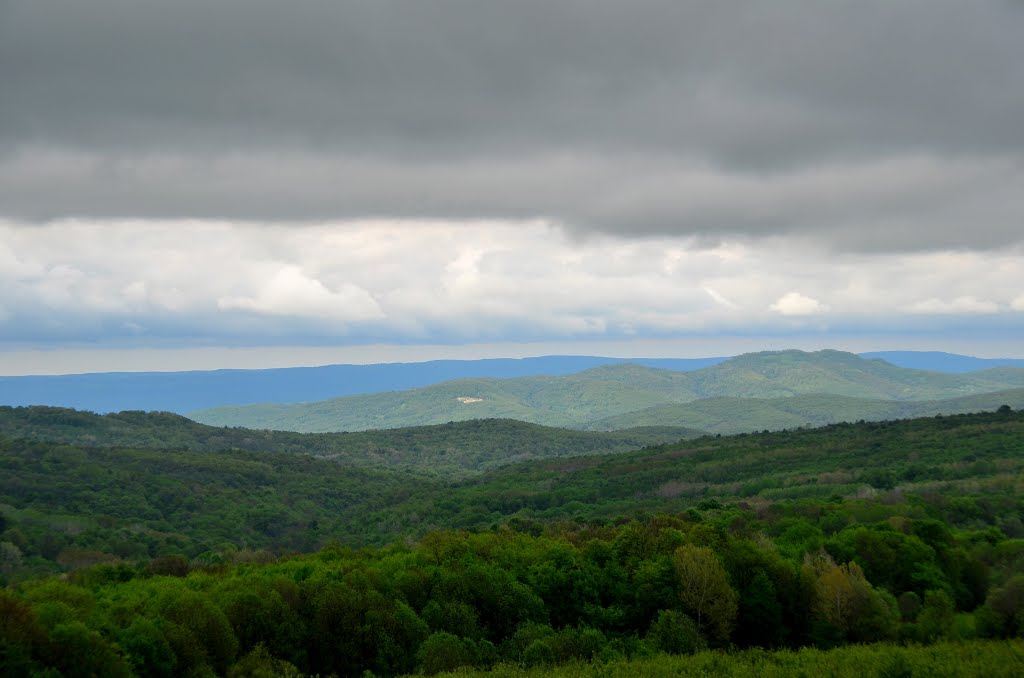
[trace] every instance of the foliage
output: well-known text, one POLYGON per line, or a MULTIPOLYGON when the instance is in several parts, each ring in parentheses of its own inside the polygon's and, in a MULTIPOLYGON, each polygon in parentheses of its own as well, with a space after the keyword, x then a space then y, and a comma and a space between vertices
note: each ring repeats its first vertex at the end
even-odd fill
POLYGON ((498 674, 601 670, 673 675, 680 671, 741 675, 907 675, 957 663, 999 676, 1021 662, 1024 609, 1024 541, 1009 536, 1021 515, 1024 413, 1002 412, 895 422, 834 425, 821 429, 691 440, 622 454, 526 462, 455 480, 397 470, 356 468, 300 454, 72 446, 36 440, 0 440, 2 540, 21 554, 0 594, 0 672, 7 674, 184 675, 391 675, 491 668, 498 674), (923 647, 850 645, 898 641, 940 643, 923 647), (995 644, 971 641, 972 636, 1008 640, 995 644), (970 641, 956 646, 940 644, 947 637, 970 641))
POLYGON ((679 676, 723 676, 737 678, 788 678, 792 676, 832 676, 836 678, 892 678, 898 676, 942 676, 952 678, 983 676, 990 678, 1013 678, 1024 673, 1024 641, 1017 640, 1003 643, 976 641, 964 643, 901 647, 888 644, 861 645, 825 650, 809 648, 768 652, 757 650, 725 653, 708 651, 686 656, 660 656, 613 660, 607 663, 578 664, 528 669, 506 663, 487 673, 463 672, 454 675, 464 676, 486 675, 495 678, 530 678, 534 677, 581 678, 586 676, 672 678, 679 676))
POLYGON ((713 550, 706 547, 686 545, 678 548, 673 555, 673 565, 679 580, 679 596, 684 608, 692 614, 699 631, 721 643, 727 640, 734 624, 737 611, 737 596, 728 583, 726 573, 713 550))
MULTIPOLYGON (((466 667, 484 669, 509 663, 526 668, 628 658, 642 666, 653 653, 690 654, 703 666, 715 656, 723 667, 767 664, 808 668, 807 657, 827 663, 828 654, 710 654, 699 652, 709 644, 741 650, 764 645, 750 629, 768 616, 789 632, 772 640, 781 649, 897 640, 895 598, 871 585, 855 562, 836 564, 823 552, 802 563, 786 559, 764 539, 670 516, 655 516, 645 521, 613 526, 562 525, 557 532, 534 537, 505 527, 481 533, 432 532, 417 545, 358 550, 333 547, 309 555, 193 571, 184 577, 157 575, 143 565, 112 578, 107 564, 76 573, 76 583, 54 579, 30 581, 0 595, 0 657, 10 672, 55 669, 65 674, 124 675, 358 675, 368 670, 382 677, 419 672, 430 674, 466 667), (739 598, 730 582, 757 595, 750 603, 739 598), (664 587, 655 601, 645 593, 655 579, 664 587), (668 577, 653 576, 667 561, 668 577)), ((952 599, 943 591, 928 592, 918 623, 918 639, 930 642, 954 612, 952 599)), ((1018 577, 997 588, 975 615, 1016 613, 1018 577)), ((891 648, 887 653, 912 666, 919 659, 891 648)), ((1020 634, 1005 624, 990 629, 991 636, 1020 634)), ((984 650, 972 662, 1003 650, 979 644, 984 650)), ((870 666, 883 666, 880 655, 870 657, 870 666)))
POLYGON ((705 647, 706 643, 700 633, 696 623, 684 613, 671 609, 659 611, 657 619, 651 626, 646 638, 654 649, 670 654, 691 654, 705 647))
POLYGON ((20 438, 86 447, 136 448, 219 452, 231 450, 314 455, 348 466, 402 468, 452 477, 476 473, 527 460, 625 452, 647 445, 669 443, 701 434, 697 431, 680 427, 649 427, 606 433, 573 431, 510 420, 474 420, 411 428, 347 433, 304 434, 285 431, 256 430, 208 426, 168 412, 125 412, 103 415, 61 408, 37 407, 0 407, 0 435, 13 439, 20 438))
MULTIPOLYGON (((303 455, 230 450, 219 452, 69 446, 28 440, 0 440, 0 513, 7 527, 0 537, 0 575, 8 580, 107 563, 116 578, 118 561, 147 560, 154 574, 186 574, 189 568, 265 559, 273 553, 308 552, 335 540, 354 547, 419 537, 438 527, 484 529, 506 523, 516 530, 537 535, 562 520, 598 524, 654 512, 686 513, 690 521, 712 520, 739 532, 764 531, 787 558, 797 561, 823 547, 839 563, 855 561, 870 581, 894 594, 946 590, 960 610, 984 603, 990 578, 998 584, 1024 569, 1024 543, 1005 538, 1019 533, 1024 504, 1020 483, 1024 460, 1024 413, 1014 411, 878 423, 840 424, 819 429, 700 439, 620 454, 522 462, 469 477, 446 478, 384 468, 357 468, 303 455), (975 536, 958 540, 953 529, 975 536)), ((742 579, 730 582, 744 600, 771 598, 763 583, 753 585, 761 564, 753 561, 742 579)), ((655 600, 671 566, 667 562, 651 567, 646 584, 655 600)), ((770 620, 775 616, 770 604, 741 604, 740 633, 744 614, 770 620)), ((547 585, 564 589, 570 584, 551 580, 547 585)), ((760 642, 770 647, 779 641, 765 636, 760 642)), ((779 573, 764 571, 773 582, 779 573)), ((654 619, 648 610, 644 628, 654 619)))

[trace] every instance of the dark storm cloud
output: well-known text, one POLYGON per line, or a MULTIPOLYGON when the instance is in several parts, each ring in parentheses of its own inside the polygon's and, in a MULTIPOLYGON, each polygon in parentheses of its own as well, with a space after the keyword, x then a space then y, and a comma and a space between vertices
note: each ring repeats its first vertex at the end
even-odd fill
POLYGON ((1020 2, 951 0, 730 2, 293 2, 178 0, 174 2, 9 0, 0 4, 0 209, 12 219, 42 220, 61 217, 197 217, 266 220, 344 219, 371 216, 430 218, 548 218, 583 232, 594 229, 631 234, 730 234, 815 233, 849 249, 993 246, 1018 239, 1024 211, 1016 194, 1024 179, 1024 11, 1020 2))

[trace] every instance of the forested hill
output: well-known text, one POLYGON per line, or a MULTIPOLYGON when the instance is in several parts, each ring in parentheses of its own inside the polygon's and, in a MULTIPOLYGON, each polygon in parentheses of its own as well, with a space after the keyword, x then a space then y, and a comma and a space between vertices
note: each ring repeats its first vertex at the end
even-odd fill
POLYGON ((1014 409, 1024 408, 1024 389, 1012 389, 943 400, 929 401, 900 401, 867 399, 827 394, 813 394, 771 399, 749 398, 708 398, 682 404, 661 405, 596 421, 586 426, 590 430, 613 430, 642 426, 689 426, 711 433, 732 434, 744 432, 814 426, 843 422, 891 420, 992 410, 1006 404, 1014 409))
MULTIPOLYGON (((585 428, 596 421, 662 405, 685 403, 712 397, 745 398, 774 398, 813 394, 826 394, 857 398, 899 401, 938 400, 1016 388, 1024 386, 1024 369, 1007 367, 967 374, 951 374, 901 368, 880 360, 870 360, 839 351, 783 351, 743 355, 700 370, 685 372, 663 370, 632 364, 607 365, 564 376, 456 380, 408 391, 380 393, 299 404, 272 404, 220 408, 192 413, 188 416, 207 424, 315 432, 400 427, 482 418, 512 418, 546 425, 585 428)), ((833 420, 847 419, 841 410, 835 411, 833 420)))
POLYGON ((514 517, 528 521, 605 520, 641 512, 678 512, 700 505, 743 501, 751 507, 805 500, 837 502, 886 497, 872 515, 899 513, 927 515, 967 529, 990 525, 1024 538, 1024 489, 1020 485, 1024 464, 1024 411, 1004 411, 879 423, 839 424, 818 429, 704 438, 620 454, 529 461, 456 480, 398 470, 357 468, 303 455, 238 451, 208 452, 71 446, 39 441, 9 440, 0 444, 0 510, 23 557, 19 562, 32 570, 93 559, 152 557, 181 552, 191 558, 229 545, 233 548, 308 549, 335 538, 352 545, 386 542, 440 527, 484 529, 514 517))
POLYGON ((42 441, 0 439, 0 586, 0 667, 5 675, 387 675, 475 666, 517 676, 525 665, 541 675, 721 673, 787 675, 931 675, 945 666, 971 667, 958 675, 1019 676, 1021 643, 973 640, 1009 638, 1023 634, 1024 413, 1002 408, 996 412, 690 440, 628 453, 525 462, 455 481, 404 471, 355 468, 301 454, 157 450, 74 446, 42 441), (671 659, 657 653, 689 654, 707 647, 730 651, 671 659), (767 649, 836 648, 838 654, 767 649), (581 661, 569 674, 553 665, 581 661), (941 639, 966 641, 956 645, 931 645, 941 639))
POLYGON ((421 427, 352 433, 301 434, 293 432, 214 427, 200 424, 179 415, 163 412, 125 412, 103 415, 63 408, 41 407, 0 407, 0 437, 29 439, 82 446, 170 449, 213 452, 229 449, 320 456, 346 465, 411 469, 450 476, 476 472, 524 460, 620 452, 697 436, 703 432, 679 427, 648 427, 605 433, 574 431, 509 420, 478 420, 421 427))

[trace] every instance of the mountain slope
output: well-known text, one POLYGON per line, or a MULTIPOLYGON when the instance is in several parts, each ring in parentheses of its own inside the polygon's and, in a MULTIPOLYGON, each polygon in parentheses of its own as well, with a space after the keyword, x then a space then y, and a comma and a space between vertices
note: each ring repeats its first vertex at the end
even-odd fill
POLYGON ((196 421, 213 425, 229 425, 310 432, 349 431, 423 425, 483 418, 510 418, 553 426, 571 426, 592 418, 594 413, 618 414, 667 402, 687 402, 698 396, 690 390, 687 374, 629 364, 604 366, 561 377, 538 376, 504 380, 494 379, 456 380, 409 391, 380 393, 299 404, 269 404, 232 408, 219 408, 189 414, 196 421))
POLYGON ((853 354, 832 351, 816 352, 784 351, 743 355, 703 369, 687 372, 661 370, 627 363, 599 366, 573 375, 495 379, 458 380, 407 391, 348 397, 310 403, 220 408, 191 413, 190 417, 202 423, 310 432, 372 429, 431 424, 480 418, 513 418, 545 425, 583 427, 595 421, 660 405, 685 403, 708 397, 773 398, 822 393, 858 398, 902 401, 943 399, 1015 388, 1024 376, 1024 369, 1000 368, 982 373, 958 375, 900 368, 880 360, 866 360, 853 354))
POLYGON ((226 450, 314 455, 352 466, 407 469, 449 476, 464 475, 525 460, 622 452, 697 436, 700 432, 681 428, 661 427, 603 433, 565 430, 510 420, 481 420, 422 427, 351 433, 306 434, 289 432, 210 427, 171 413, 125 412, 103 415, 61 408, 38 407, 20 408, 0 407, 0 437, 95 447, 112 447, 199 451, 211 453, 226 450))
POLYGON ((852 397, 899 400, 922 400, 946 398, 1008 388, 1019 385, 1014 381, 1006 381, 1016 374, 1024 375, 1024 370, 1017 368, 1001 368, 988 378, 982 373, 958 375, 896 367, 882 360, 864 359, 854 354, 830 350, 808 353, 792 350, 744 354, 713 367, 689 373, 701 397, 716 397, 767 398, 814 393, 827 393, 852 397))
MULTIPOLYGON (((486 530, 514 515, 526 521, 612 519, 645 511, 680 512, 710 500, 745 501, 754 506, 791 499, 871 496, 876 491, 898 490, 886 506, 914 494, 935 504, 929 511, 944 511, 949 520, 977 530, 980 519, 1007 521, 1021 512, 1020 474, 1024 465, 1024 412, 1016 411, 879 423, 843 424, 818 429, 693 440, 620 454, 528 461, 453 481, 400 470, 352 468, 309 456, 235 450, 214 452, 76 446, 0 436, 0 507, 8 526, 19 529, 26 551, 68 564, 106 552, 131 560, 182 551, 192 558, 228 543, 238 548, 271 548, 282 551, 311 550, 334 538, 352 546, 387 543, 442 527, 486 530), (984 497, 977 510, 947 499, 951 495, 984 497)), ((35 556, 31 563, 47 564, 35 556)))
POLYGON ((889 420, 994 410, 1005 404, 1016 410, 1024 407, 1024 389, 1012 389, 951 399, 928 401, 899 401, 866 399, 826 394, 815 394, 769 399, 745 398, 708 398, 685 404, 657 406, 596 421, 587 426, 587 430, 604 431, 641 426, 684 426, 698 428, 712 433, 729 434, 754 431, 790 429, 844 422, 889 420))

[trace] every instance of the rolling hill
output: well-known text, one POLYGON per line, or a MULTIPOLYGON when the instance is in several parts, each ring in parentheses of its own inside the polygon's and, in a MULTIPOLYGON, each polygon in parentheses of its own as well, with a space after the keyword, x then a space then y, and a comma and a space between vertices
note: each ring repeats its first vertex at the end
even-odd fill
POLYGON ((771 399, 718 397, 704 399, 685 404, 663 405, 596 421, 587 426, 588 430, 607 431, 640 426, 685 426, 725 435, 752 431, 788 429, 820 426, 840 422, 877 421, 994 410, 1005 404, 1016 410, 1024 407, 1024 388, 941 400, 921 401, 876 400, 827 394, 813 394, 771 399))
POLYGON ((350 466, 403 469, 452 477, 478 472, 526 460, 622 452, 702 435, 700 431, 669 427, 650 427, 610 433, 597 433, 553 428, 511 420, 479 420, 422 427, 351 433, 312 434, 206 426, 172 413, 125 412, 103 415, 61 408, 39 407, 16 408, 0 407, 0 437, 89 447, 182 450, 213 453, 225 450, 312 455, 350 466))
MULTIPOLYGON (((1013 411, 875 423, 841 424, 810 430, 700 438, 630 452, 559 459, 534 459, 460 478, 430 476, 407 469, 352 467, 305 455, 241 450, 205 451, 86 446, 0 436, 0 512, 9 527, 18 528, 25 550, 38 555, 24 562, 26 570, 53 571, 62 557, 64 566, 105 553, 131 558, 182 552, 193 558, 221 548, 271 548, 279 551, 312 550, 335 538, 350 546, 388 543, 440 527, 485 530, 504 521, 604 521, 647 512, 673 512, 716 506, 716 502, 749 502, 748 508, 792 500, 817 499, 836 503, 868 497, 880 492, 895 492, 883 505, 902 504, 918 518, 927 502, 929 514, 973 530, 995 523, 1010 525, 1021 510, 1020 474, 1024 460, 1024 412, 1013 411)), ((887 509, 875 507, 869 515, 876 521, 887 509)))
POLYGON ((941 675, 971 659, 969 675, 1019 675, 1020 647, 993 654, 1003 641, 961 641, 939 656, 935 646, 908 643, 931 658, 924 670, 893 654, 923 627, 980 629, 996 638, 1014 634, 1020 577, 1024 412, 1000 412, 694 440, 624 454, 530 461, 455 481, 390 469, 357 469, 302 455, 84 447, 0 438, 0 525, 3 529, 2 625, 7 675, 31 675, 25 656, 56 667, 45 675, 301 675, 370 675, 412 675, 416 665, 376 661, 382 647, 400 659, 425 656, 431 648, 489 648, 489 657, 528 658, 530 647, 546 649, 532 670, 508 663, 496 675, 646 675, 715 674, 739 666, 741 675, 829 674, 812 643, 836 591, 855 603, 848 619, 867 619, 889 645, 851 647, 841 675, 911 675, 941 675), (660 628, 705 642, 697 624, 667 626, 663 606, 689 603, 683 586, 694 571, 715 581, 709 597, 728 600, 729 650, 697 653, 688 667, 666 660, 660 628), (597 654, 603 643, 618 652, 628 643, 661 663, 624 664, 597 654), (210 656, 229 669, 179 671, 210 656), (453 621, 483 641, 475 645, 444 629, 453 621), (559 648, 571 668, 552 668, 553 648, 559 648), (773 653, 763 647, 766 630, 773 646, 804 648, 773 653), (916 622, 900 621, 906 607, 919 612, 916 622), (596 655, 590 664, 574 652, 579 646, 596 655), (343 654, 318 655, 323 646, 341 647, 343 654), (945 612, 934 623, 935 599, 945 612))
MULTIPOLYGON (((188 414, 197 421, 212 425, 311 432, 378 429, 431 424, 482 418, 512 418, 545 425, 582 428, 604 419, 662 405, 689 403, 706 398, 776 398, 815 394, 828 394, 853 398, 899 401, 939 400, 1010 389, 1019 386, 1024 373, 1022 368, 999 368, 971 374, 952 374, 901 368, 882 361, 836 351, 805 352, 783 351, 743 355, 706 368, 688 372, 669 371, 627 363, 600 366, 571 375, 491 379, 457 380, 406 391, 389 392, 296 404, 272 404, 216 408, 188 414)), ((837 410, 833 420, 849 418, 837 410)))

